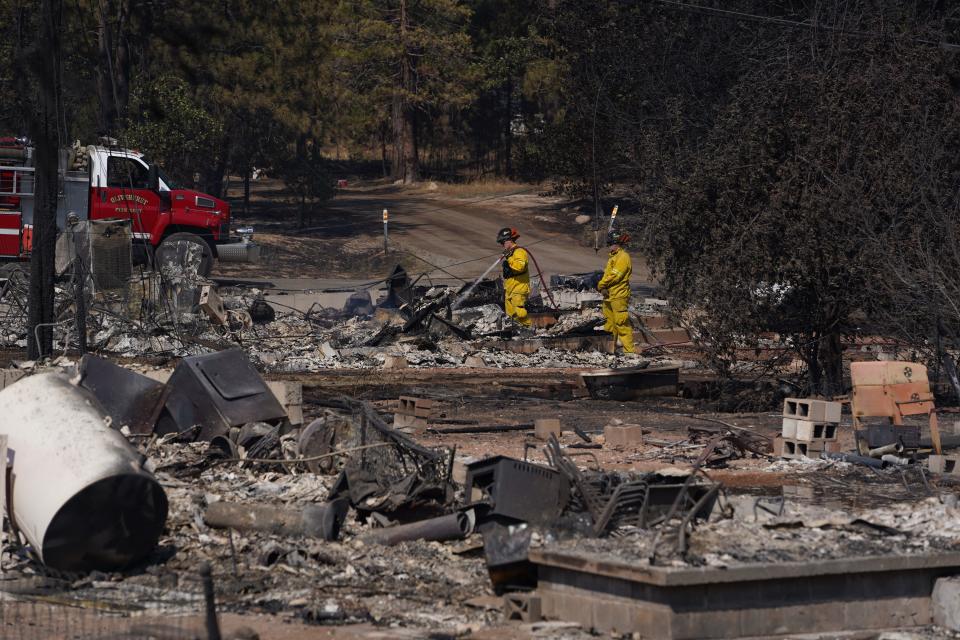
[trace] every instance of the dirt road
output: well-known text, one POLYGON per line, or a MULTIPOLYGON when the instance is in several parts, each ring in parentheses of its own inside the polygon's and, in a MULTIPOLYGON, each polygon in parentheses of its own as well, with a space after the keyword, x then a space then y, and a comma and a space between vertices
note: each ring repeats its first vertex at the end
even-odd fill
MULTIPOLYGON (((376 232, 382 232, 381 211, 386 208, 390 213, 390 237, 406 249, 437 265, 447 267, 450 272, 460 277, 476 277, 486 269, 499 253, 495 239, 498 229, 508 226, 516 228, 521 234, 520 244, 529 248, 545 274, 588 272, 602 268, 606 259, 606 250, 594 251, 592 247, 583 246, 576 232, 582 231, 570 222, 571 213, 562 211, 562 202, 555 198, 542 198, 533 193, 471 199, 458 199, 428 194, 413 194, 393 186, 363 189, 352 189, 339 194, 330 204, 330 208, 348 214, 357 221, 369 220, 376 232)), ((649 277, 644 266, 635 264, 634 279, 638 282, 645 282, 649 277)))
MULTIPOLYGON (((255 225, 258 240, 268 246, 266 263, 254 270, 221 265, 220 275, 303 278, 328 277, 380 277, 399 260, 416 273, 436 267, 429 275, 436 280, 479 277, 501 252, 495 238, 500 227, 514 227, 521 233, 520 245, 528 247, 548 279, 551 274, 583 273, 603 268, 607 255, 604 246, 596 253, 587 243, 589 231, 573 221, 579 211, 561 198, 538 196, 534 187, 525 193, 459 198, 423 189, 402 188, 391 185, 363 185, 343 190, 301 229, 295 228, 292 211, 278 204, 281 192, 276 184, 260 186, 261 197, 250 217, 235 216, 238 223, 255 225), (398 252, 384 261, 382 210, 390 211, 389 233, 391 252, 398 252)), ((649 282, 649 275, 643 262, 634 257, 634 283, 649 282)))

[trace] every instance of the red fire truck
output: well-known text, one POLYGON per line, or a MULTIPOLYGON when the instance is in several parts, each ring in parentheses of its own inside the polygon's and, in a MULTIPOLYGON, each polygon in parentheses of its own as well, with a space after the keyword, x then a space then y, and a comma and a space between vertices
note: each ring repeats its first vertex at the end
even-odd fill
MULTIPOLYGON (((152 253, 147 245, 154 247, 158 256, 167 248, 192 243, 202 252, 200 274, 208 275, 218 254, 217 246, 231 242, 229 235, 230 206, 227 202, 200 192, 182 188, 136 151, 109 146, 74 146, 60 151, 57 227, 63 231, 69 217, 85 220, 130 219, 136 254, 142 260, 152 253)), ((27 260, 31 249, 34 206, 34 184, 33 151, 26 139, 0 138, 0 260, 27 260)))

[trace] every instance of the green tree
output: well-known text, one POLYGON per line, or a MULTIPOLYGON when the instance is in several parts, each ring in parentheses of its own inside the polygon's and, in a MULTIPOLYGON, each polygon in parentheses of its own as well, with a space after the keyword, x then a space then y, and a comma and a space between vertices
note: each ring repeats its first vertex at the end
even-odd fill
POLYGON ((195 174, 203 174, 211 164, 217 164, 223 152, 220 146, 223 139, 224 123, 212 115, 195 97, 195 93, 182 78, 171 75, 163 75, 150 82, 136 85, 131 102, 131 111, 137 114, 135 119, 131 118, 121 135, 125 145, 144 150, 156 161, 176 176, 189 182, 195 174))
MULTIPOLYGON (((848 28, 877 33, 892 23, 903 29, 895 39, 851 37, 839 32, 763 32, 765 64, 745 64, 697 149, 652 192, 647 188, 640 219, 643 250, 679 313, 689 319, 721 368, 733 366, 740 349, 757 347, 763 334, 770 332, 807 364, 809 391, 830 395, 843 390, 842 338, 883 329, 882 308, 904 318, 886 289, 888 252, 896 239, 889 230, 912 224, 925 213, 949 203, 960 180, 960 165, 947 150, 958 137, 958 106, 948 73, 950 54, 915 40, 920 25, 891 21, 891 12, 862 3, 844 7, 848 28)), ((842 14, 821 14, 828 26, 842 14)))
POLYGON ((336 65, 339 80, 350 90, 343 98, 354 102, 367 117, 366 131, 383 134, 388 131, 391 143, 391 171, 394 178, 409 183, 420 179, 420 142, 423 132, 436 121, 427 117, 464 108, 473 96, 471 82, 479 71, 471 59, 470 41, 465 29, 470 10, 460 0, 364 0, 339 3, 336 17, 337 35, 336 65))

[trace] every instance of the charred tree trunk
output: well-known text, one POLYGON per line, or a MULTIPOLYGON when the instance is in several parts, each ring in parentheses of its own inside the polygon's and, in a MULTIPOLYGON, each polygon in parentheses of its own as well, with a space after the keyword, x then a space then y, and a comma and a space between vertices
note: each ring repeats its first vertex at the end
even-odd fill
POLYGON ((248 166, 244 169, 243 184, 243 211, 246 216, 249 212, 250 194, 250 188, 251 174, 252 170, 250 166, 248 166))
POLYGON ((216 163, 205 172, 204 179, 204 191, 217 198, 226 198, 227 194, 226 191, 225 178, 227 178, 227 164, 230 151, 231 139, 225 135, 221 142, 221 150, 216 163))
POLYGON ((391 178, 395 180, 403 180, 402 154, 402 138, 403 134, 401 110, 402 110, 402 100, 399 94, 393 97, 391 108, 391 132, 392 136, 391 163, 391 178))
POLYGON ((108 21, 109 11, 108 0, 98 0, 97 51, 96 85, 99 104, 98 119, 98 127, 101 135, 107 135, 113 131, 117 118, 117 109, 118 98, 113 69, 113 53, 112 32, 108 21))
POLYGON ((30 128, 35 147, 35 191, 28 320, 28 358, 35 359, 51 354, 53 341, 55 258, 57 195, 58 189, 58 123, 59 104, 57 93, 60 83, 59 63, 61 7, 57 0, 42 0, 35 58, 31 65, 39 91, 37 108, 30 118, 30 128))
POLYGON ((381 154, 382 172, 382 176, 385 178, 390 176, 390 173, 388 161, 386 141, 386 133, 381 133, 380 139, 381 145, 381 154))
POLYGON ((399 85, 394 98, 392 115, 395 153, 395 163, 393 169, 393 178, 408 184, 416 182, 419 178, 418 153, 416 141, 416 122, 414 106, 410 98, 414 90, 413 81, 413 59, 409 47, 408 39, 409 19, 406 0, 400 0, 400 31, 401 49, 399 85))
POLYGON ((818 344, 818 357, 823 373, 819 394, 829 398, 844 392, 842 359, 843 353, 840 335, 835 332, 829 332, 822 336, 818 344))
POLYGON ((822 382, 823 376, 818 355, 818 336, 804 336, 795 338, 800 344, 807 343, 802 350, 801 357, 807 365, 808 389, 808 393, 818 393, 822 382))
POLYGON ((506 88, 506 115, 503 132, 504 138, 504 172, 506 177, 513 178, 512 153, 512 126, 513 104, 513 85, 512 78, 508 78, 506 88))
POLYGON ((418 157, 418 151, 416 137, 416 121, 415 114, 411 105, 406 103, 404 110, 403 117, 403 139, 402 152, 403 180, 405 184, 410 184, 418 181, 420 172, 418 157))
POLYGON ((126 118, 129 101, 129 91, 131 67, 129 44, 128 38, 130 18, 130 0, 119 0, 117 7, 118 12, 117 19, 117 26, 115 34, 116 48, 116 58, 113 70, 116 87, 116 118, 121 121, 126 118))
POLYGON ((106 135, 114 132, 118 124, 126 115, 129 102, 129 92, 131 65, 128 35, 130 23, 130 0, 117 0, 116 5, 110 0, 98 0, 97 11, 98 22, 97 31, 98 52, 97 57, 96 84, 99 103, 98 125, 101 133, 106 135))

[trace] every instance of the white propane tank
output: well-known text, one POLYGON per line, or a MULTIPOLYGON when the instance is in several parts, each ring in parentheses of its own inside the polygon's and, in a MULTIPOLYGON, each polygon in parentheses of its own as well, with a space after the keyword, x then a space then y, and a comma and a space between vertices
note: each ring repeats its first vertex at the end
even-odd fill
POLYGON ((106 415, 93 397, 62 374, 45 373, 26 377, 0 392, 0 434, 8 435, 8 448, 13 452, 11 518, 46 566, 63 571, 118 570, 142 559, 154 549, 165 524, 168 507, 166 495, 157 480, 141 466, 141 457, 119 432, 110 428, 106 415))

